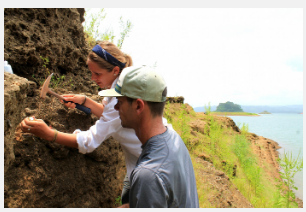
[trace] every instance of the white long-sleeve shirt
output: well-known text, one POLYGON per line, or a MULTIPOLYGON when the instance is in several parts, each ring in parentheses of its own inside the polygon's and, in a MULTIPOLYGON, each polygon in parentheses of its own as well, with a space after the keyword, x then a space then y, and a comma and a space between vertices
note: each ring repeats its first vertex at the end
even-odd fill
MULTIPOLYGON (((119 116, 119 112, 114 109, 114 107, 117 103, 117 99, 114 97, 105 97, 102 102, 104 105, 104 110, 101 117, 96 122, 89 130, 85 131, 76 130, 72 133, 77 133, 77 140, 79 152, 84 154, 89 153, 95 150, 103 141, 107 139, 111 136, 120 143, 124 153, 125 157, 125 161, 127 170, 127 174, 128 178, 135 167, 137 162, 138 158, 142 151, 141 146, 142 145, 140 141, 136 135, 134 129, 122 128, 121 121, 119 116)), ((165 126, 172 127, 171 125, 167 124, 167 120, 163 117, 163 122, 165 126)), ((112 88, 114 88, 118 80, 115 80, 112 85, 112 88)))

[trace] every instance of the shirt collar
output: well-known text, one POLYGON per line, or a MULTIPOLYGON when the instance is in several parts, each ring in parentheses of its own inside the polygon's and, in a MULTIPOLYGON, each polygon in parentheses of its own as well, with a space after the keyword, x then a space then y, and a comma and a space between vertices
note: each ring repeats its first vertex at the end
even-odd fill
POLYGON ((141 146, 142 149, 144 149, 150 141, 152 138, 166 135, 168 131, 168 127, 166 125, 165 128, 166 126, 166 131, 164 133, 156 135, 148 139, 146 143, 141 146))
MULTIPOLYGON (((111 88, 109 89, 115 88, 116 85, 119 78, 119 75, 113 82, 111 88)), ((105 97, 107 102, 109 103, 112 99, 114 97, 105 97)))

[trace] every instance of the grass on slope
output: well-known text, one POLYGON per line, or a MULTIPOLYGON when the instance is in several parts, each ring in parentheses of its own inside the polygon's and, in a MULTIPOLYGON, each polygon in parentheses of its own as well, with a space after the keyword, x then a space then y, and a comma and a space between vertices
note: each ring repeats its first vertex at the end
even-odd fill
MULTIPOLYGON (((189 105, 176 103, 172 104, 167 103, 165 109, 164 116, 173 127, 180 135, 189 151, 191 156, 197 181, 198 195, 200 203, 200 207, 219 207, 213 201, 209 201, 207 197, 216 196, 217 191, 211 188, 208 181, 203 180, 202 171, 200 170, 205 168, 195 161, 202 154, 207 155, 215 168, 226 173, 232 183, 255 208, 271 207, 285 207, 283 197, 278 189, 276 180, 270 179, 257 162, 257 158, 253 153, 246 135, 249 127, 244 124, 241 128, 241 133, 234 132, 232 128, 228 128, 217 118, 221 118, 210 114, 206 115, 197 113, 197 115, 189 105), (194 122, 200 123, 200 128, 195 127, 194 122), (234 169, 236 174, 233 176, 234 169)), ((290 207, 297 207, 297 204, 291 204, 290 207)))

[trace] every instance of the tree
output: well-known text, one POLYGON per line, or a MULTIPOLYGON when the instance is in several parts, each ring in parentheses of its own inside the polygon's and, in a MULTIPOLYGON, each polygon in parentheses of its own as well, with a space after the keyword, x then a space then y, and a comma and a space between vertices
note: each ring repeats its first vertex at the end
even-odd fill
POLYGON ((219 103, 219 105, 217 107, 216 112, 243 112, 243 111, 240 105, 236 104, 232 103, 234 102, 227 101, 226 103, 219 103))
POLYGON ((96 46, 96 40, 98 40, 101 35, 98 28, 100 26, 100 22, 103 21, 104 18, 105 20, 106 14, 104 14, 104 8, 103 8, 97 13, 89 13, 90 11, 90 9, 85 10, 85 19, 84 26, 85 38, 90 48, 92 48, 95 44, 96 46))
POLYGON ((284 152, 283 157, 280 159, 278 161, 282 169, 283 170, 279 172, 287 188, 283 189, 280 187, 283 192, 285 195, 286 203, 286 207, 289 208, 290 202, 295 203, 295 195, 292 189, 296 190, 298 189, 294 184, 294 178, 295 174, 303 169, 303 158, 299 159, 300 153, 300 151, 296 159, 292 157, 292 153, 290 152, 284 152))
MULTIPOLYGON (((105 18, 107 14, 105 12, 103 7, 99 12, 95 13, 90 13, 90 9, 86 9, 84 26, 85 38, 90 48, 91 48, 95 45, 98 40, 106 40, 110 41, 114 43, 115 36, 113 30, 108 28, 104 32, 100 32, 99 29, 100 24, 105 18)), ((124 39, 129 36, 127 35, 130 33, 133 26, 131 22, 132 21, 127 20, 125 23, 121 15, 119 22, 120 20, 120 27, 122 31, 120 33, 121 37, 118 41, 117 46, 121 49, 124 39)))
POLYGON ((122 18, 122 15, 120 18, 120 26, 122 30, 123 31, 119 34, 121 34, 121 38, 118 41, 117 45, 119 48, 120 50, 122 46, 122 44, 123 42, 126 37, 128 37, 128 35, 131 30, 133 26, 131 22, 132 21, 127 20, 125 24, 122 18))
POLYGON ((210 115, 211 113, 211 106, 209 101, 208 106, 205 105, 204 107, 205 111, 204 113, 207 115, 210 115))

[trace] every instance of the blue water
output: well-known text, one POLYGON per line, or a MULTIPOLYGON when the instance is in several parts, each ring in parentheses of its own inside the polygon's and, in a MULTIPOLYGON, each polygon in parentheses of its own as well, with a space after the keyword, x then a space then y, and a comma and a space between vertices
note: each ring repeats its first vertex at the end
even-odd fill
MULTIPOLYGON (((292 156, 296 159, 300 151, 301 151, 299 159, 303 157, 303 114, 278 113, 274 113, 272 114, 260 114, 260 116, 228 116, 233 119, 237 126, 241 127, 243 123, 248 125, 249 131, 263 137, 276 141, 282 148, 278 150, 280 154, 280 158, 283 155, 284 151, 288 152, 292 152, 292 156)), ((294 180, 296 184, 294 185, 298 188, 297 192, 295 189, 296 196, 303 200, 303 171, 296 173, 294 180)))

